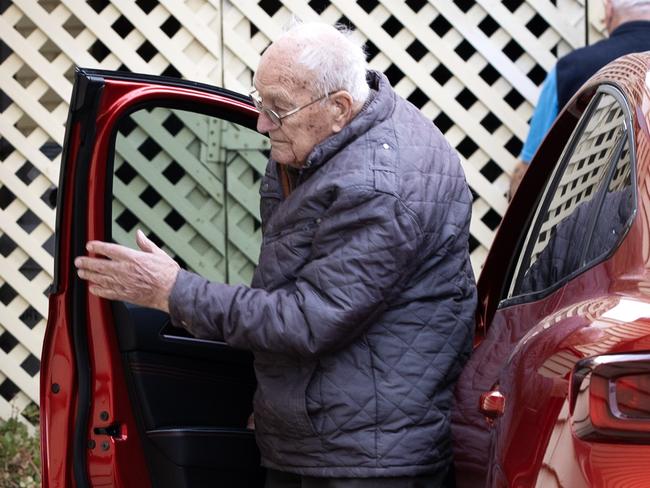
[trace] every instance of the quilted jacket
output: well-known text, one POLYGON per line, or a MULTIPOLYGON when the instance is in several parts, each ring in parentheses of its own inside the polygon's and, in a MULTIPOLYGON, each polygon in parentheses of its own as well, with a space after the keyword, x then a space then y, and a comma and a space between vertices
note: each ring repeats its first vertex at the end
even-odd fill
POLYGON ((277 163, 270 161, 260 187, 263 240, 259 262, 251 287, 215 283, 181 270, 169 299, 173 323, 184 326, 197 337, 225 340, 232 346, 254 350, 258 385, 254 402, 256 437, 265 467, 317 477, 364 477, 407 476, 439 472, 451 462, 450 409, 453 385, 470 351, 476 295, 468 253, 468 232, 472 200, 457 155, 436 128, 415 107, 398 96, 383 75, 369 71, 369 83, 376 92, 371 102, 340 132, 314 147, 292 193, 285 199, 278 180, 277 163))

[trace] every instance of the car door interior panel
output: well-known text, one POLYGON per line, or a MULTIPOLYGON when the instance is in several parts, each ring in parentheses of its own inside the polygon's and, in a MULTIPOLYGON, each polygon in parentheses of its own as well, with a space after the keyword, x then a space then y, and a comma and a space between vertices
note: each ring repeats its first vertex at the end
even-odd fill
POLYGON ((169 316, 162 312, 113 301, 114 322, 130 395, 144 444, 145 452, 155 486, 165 487, 214 486, 215 480, 220 480, 220 486, 255 486, 263 476, 253 431, 246 428, 248 418, 252 411, 252 400, 255 388, 252 353, 233 349, 223 343, 192 338, 170 324, 169 316))

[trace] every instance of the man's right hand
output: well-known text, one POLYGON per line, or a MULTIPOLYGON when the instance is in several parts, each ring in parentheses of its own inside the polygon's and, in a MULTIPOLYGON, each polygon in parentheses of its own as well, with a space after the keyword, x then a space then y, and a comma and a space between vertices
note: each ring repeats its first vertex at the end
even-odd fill
POLYGON ((175 261, 147 237, 141 230, 137 230, 136 241, 140 251, 113 243, 94 241, 88 242, 86 246, 89 256, 80 256, 75 259, 79 277, 89 282, 89 292, 97 296, 112 300, 124 301, 146 307, 159 309, 165 312, 169 311, 168 299, 179 271, 180 267, 175 261))

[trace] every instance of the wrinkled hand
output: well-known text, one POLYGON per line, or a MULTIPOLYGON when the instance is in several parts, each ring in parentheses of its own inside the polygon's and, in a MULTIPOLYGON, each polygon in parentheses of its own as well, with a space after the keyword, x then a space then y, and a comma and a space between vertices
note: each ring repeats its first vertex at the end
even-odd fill
POLYGON ((136 242, 141 251, 115 244, 98 241, 89 241, 86 246, 88 252, 102 257, 79 256, 75 261, 79 277, 89 282, 89 291, 94 295, 112 300, 119 300, 168 312, 168 299, 180 268, 174 260, 145 236, 139 229, 136 234, 136 242))

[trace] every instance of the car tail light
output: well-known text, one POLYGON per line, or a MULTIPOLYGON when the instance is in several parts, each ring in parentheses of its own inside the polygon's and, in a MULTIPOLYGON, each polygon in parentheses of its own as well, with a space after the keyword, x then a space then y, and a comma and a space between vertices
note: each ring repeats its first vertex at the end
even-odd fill
POLYGON ((633 418, 650 420, 650 370, 647 373, 620 377, 615 381, 616 401, 616 405, 620 414, 629 418, 633 418))
POLYGON ((579 361, 573 371, 570 391, 572 426, 577 436, 582 439, 592 441, 627 442, 650 444, 650 353, 628 354, 604 355, 579 361))

